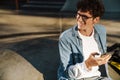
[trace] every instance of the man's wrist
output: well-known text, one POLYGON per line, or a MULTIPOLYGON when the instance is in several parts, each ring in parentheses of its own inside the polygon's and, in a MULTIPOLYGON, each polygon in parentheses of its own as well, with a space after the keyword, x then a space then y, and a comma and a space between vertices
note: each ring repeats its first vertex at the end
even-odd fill
POLYGON ((92 68, 92 67, 86 59, 85 64, 88 70, 91 70, 92 68))

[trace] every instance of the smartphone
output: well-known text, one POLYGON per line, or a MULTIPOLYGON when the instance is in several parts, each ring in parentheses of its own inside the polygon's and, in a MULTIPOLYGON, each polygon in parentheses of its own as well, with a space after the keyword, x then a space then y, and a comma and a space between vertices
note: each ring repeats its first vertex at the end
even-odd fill
POLYGON ((105 55, 112 55, 112 52, 111 54, 107 52, 108 53, 101 54, 101 57, 105 55))
POLYGON ((97 59, 97 57, 101 57, 105 55, 112 55, 109 53, 105 53, 100 55, 100 53, 95 53, 94 55, 97 59))

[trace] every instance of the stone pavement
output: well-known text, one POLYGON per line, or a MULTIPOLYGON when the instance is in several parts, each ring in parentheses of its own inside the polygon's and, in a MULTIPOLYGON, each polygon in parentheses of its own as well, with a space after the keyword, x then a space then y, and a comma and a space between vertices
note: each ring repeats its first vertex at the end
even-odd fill
MULTIPOLYGON (((71 17, 65 18, 67 17, 59 17, 61 16, 54 17, 42 15, 28 15, 20 14, 15 11, 3 10, 1 8, 0 13, 0 49, 10 49, 17 52, 18 53, 23 57, 31 64, 41 73, 43 74, 44 80, 56 80, 57 74, 57 70, 59 63, 59 56, 57 42, 58 44, 58 38, 61 32, 70 27, 77 23, 76 22, 75 18, 71 17)), ((107 45, 109 46, 115 43, 120 43, 120 21, 116 20, 109 20, 103 19, 99 22, 106 26, 107 32, 107 41, 108 41, 107 45)), ((109 65, 110 75, 113 79, 114 80, 119 80, 120 78, 120 77, 109 65)), ((21 66, 23 66, 22 64, 21 66)))

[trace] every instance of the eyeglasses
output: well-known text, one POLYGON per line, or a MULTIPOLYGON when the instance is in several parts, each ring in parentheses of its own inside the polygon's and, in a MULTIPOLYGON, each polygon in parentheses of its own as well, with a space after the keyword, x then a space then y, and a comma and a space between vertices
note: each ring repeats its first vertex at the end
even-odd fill
POLYGON ((93 17, 89 17, 85 15, 83 15, 79 13, 76 14, 80 16, 78 17, 80 17, 85 21, 90 18, 91 18, 93 17))
POLYGON ((76 14, 79 15, 79 19, 81 17, 84 23, 86 24, 86 20, 90 18, 91 18, 93 17, 89 17, 85 15, 83 15, 79 13, 76 14))

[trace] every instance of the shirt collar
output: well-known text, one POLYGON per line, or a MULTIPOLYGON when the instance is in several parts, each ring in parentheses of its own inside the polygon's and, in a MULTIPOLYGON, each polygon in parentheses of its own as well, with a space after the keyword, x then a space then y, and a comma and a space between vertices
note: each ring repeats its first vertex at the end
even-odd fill
POLYGON ((75 38, 76 37, 80 38, 78 32, 78 25, 75 25, 72 29, 72 34, 75 38))
MULTIPOLYGON (((78 38, 81 39, 78 32, 78 25, 75 25, 72 29, 72 34, 73 36, 78 38)), ((94 27, 94 36, 96 33, 99 34, 96 29, 95 27, 96 25, 94 27)))

